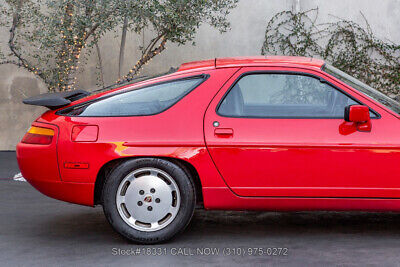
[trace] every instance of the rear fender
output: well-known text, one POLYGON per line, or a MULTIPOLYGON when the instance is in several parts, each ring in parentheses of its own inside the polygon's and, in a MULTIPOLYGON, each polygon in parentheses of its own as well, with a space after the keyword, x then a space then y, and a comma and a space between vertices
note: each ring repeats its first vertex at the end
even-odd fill
POLYGON ((48 128, 54 130, 54 136, 52 142, 48 145, 28 144, 20 142, 17 146, 16 150, 19 167, 23 177, 29 181, 33 179, 39 181, 60 181, 60 172, 57 157, 57 146, 59 134, 59 130, 58 126, 52 124, 39 122, 35 121, 32 125, 33 126, 48 128))

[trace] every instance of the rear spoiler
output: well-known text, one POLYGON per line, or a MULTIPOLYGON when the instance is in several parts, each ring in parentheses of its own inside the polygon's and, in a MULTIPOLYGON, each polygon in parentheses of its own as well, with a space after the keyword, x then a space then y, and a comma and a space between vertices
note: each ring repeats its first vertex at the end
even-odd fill
POLYGON ((73 90, 75 91, 70 91, 51 93, 46 93, 31 97, 23 100, 23 103, 26 104, 31 105, 42 106, 46 107, 52 110, 68 105, 72 102, 78 100, 87 96, 91 94, 90 93, 86 91, 82 90, 73 90))

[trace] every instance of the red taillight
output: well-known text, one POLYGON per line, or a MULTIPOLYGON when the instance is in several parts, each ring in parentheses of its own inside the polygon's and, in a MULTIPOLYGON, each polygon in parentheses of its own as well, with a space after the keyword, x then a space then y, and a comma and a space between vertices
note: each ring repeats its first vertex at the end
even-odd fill
POLYGON ((54 130, 47 128, 32 126, 28 131, 23 138, 21 142, 23 143, 32 144, 37 144, 46 145, 51 143, 54 135, 54 130))

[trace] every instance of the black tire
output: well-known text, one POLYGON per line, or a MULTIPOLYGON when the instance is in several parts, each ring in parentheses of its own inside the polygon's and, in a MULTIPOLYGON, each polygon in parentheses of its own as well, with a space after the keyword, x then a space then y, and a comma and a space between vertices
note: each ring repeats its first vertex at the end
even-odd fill
POLYGON ((129 240, 141 244, 150 244, 161 243, 169 240, 186 228, 192 217, 195 209, 196 197, 195 187, 192 180, 183 169, 172 163, 166 160, 157 158, 139 158, 137 159, 131 159, 123 162, 119 165, 115 167, 107 178, 104 185, 102 194, 103 210, 108 221, 114 229, 117 232, 129 240), (118 211, 116 197, 119 185, 128 174, 135 170, 146 167, 157 168, 169 174, 178 186, 180 193, 180 206, 175 218, 165 228, 151 232, 141 231, 134 228, 127 224, 121 217, 118 211))

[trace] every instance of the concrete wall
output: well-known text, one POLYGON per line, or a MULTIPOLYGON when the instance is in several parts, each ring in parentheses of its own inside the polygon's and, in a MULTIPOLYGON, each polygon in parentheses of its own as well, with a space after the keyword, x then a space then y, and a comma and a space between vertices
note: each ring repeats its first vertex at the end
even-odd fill
MULTIPOLYGON (((264 38, 266 24, 271 17, 279 11, 291 9, 304 10, 319 7, 321 21, 334 21, 334 16, 363 23, 361 12, 366 16, 373 30, 379 36, 400 44, 400 0, 337 0, 333 1, 323 0, 241 0, 237 8, 231 12, 229 18, 232 28, 229 32, 222 34, 206 25, 201 26, 196 37, 196 47, 189 44, 182 46, 167 44, 167 50, 153 60, 140 74, 144 75, 166 71, 172 66, 176 67, 184 62, 217 57, 234 56, 259 55, 264 38)), ((17 143, 22 137, 32 121, 43 112, 44 108, 35 108, 21 104, 21 99, 46 91, 45 86, 33 76, 25 71, 9 65, 0 67, 0 150, 14 150, 17 143)), ((102 39, 100 44, 103 60, 106 84, 112 83, 117 79, 119 39, 110 34, 102 39)), ((78 77, 77 88, 90 89, 96 87, 96 76, 94 75, 96 67, 96 54, 93 53, 85 69, 78 77)), ((129 33, 127 39, 126 58, 124 67, 126 71, 138 60, 138 48, 144 37, 129 33)), ((0 42, 4 44, 8 38, 8 32, 4 29, 0 29, 0 42)), ((152 37, 150 31, 144 34, 145 41, 152 37)))

